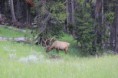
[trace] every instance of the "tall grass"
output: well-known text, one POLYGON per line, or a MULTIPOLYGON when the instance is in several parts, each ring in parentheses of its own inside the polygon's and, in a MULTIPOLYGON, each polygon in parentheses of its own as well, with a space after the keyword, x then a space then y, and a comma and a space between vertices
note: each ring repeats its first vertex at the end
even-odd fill
POLYGON ((1 60, 0 63, 0 74, 1 72, 0 78, 117 78, 118 76, 118 69, 117 71, 118 67, 118 56, 106 56, 108 57, 103 57, 95 59, 96 58, 85 58, 81 59, 77 58, 74 60, 67 60, 69 61, 64 60, 63 62, 59 62, 59 60, 48 60, 48 63, 45 59, 45 62, 41 63, 40 62, 35 64, 30 63, 26 64, 20 63, 16 61, 12 61, 4 60, 6 61, 1 60))
MULTIPOLYGON (((71 46, 70 46, 68 54, 66 54, 62 51, 60 51, 59 55, 54 49, 52 52, 48 53, 45 52, 45 48, 42 47, 38 45, 38 46, 30 44, 19 43, 7 41, 0 42, 0 78, 118 78, 118 55, 111 55, 103 56, 98 58, 94 57, 79 57, 81 56, 77 47, 76 46, 75 42, 77 41, 73 40, 72 36, 65 34, 63 35, 65 36, 60 39, 61 40, 69 42, 70 42, 71 46), (21 62, 18 60, 22 57, 28 56, 28 55, 32 54, 35 53, 39 56, 42 55, 44 56, 43 59, 39 59, 38 62, 21 62), (16 58, 14 59, 10 59, 9 54, 16 54, 16 58), (49 58, 55 53, 56 56, 59 56, 59 58, 49 58)), ((13 37, 17 37, 22 36, 25 34, 19 32, 15 33, 17 31, 9 30, 8 32, 6 28, 0 28, 0 36, 13 37), (16 34, 14 36, 13 32, 14 33, 16 34)))

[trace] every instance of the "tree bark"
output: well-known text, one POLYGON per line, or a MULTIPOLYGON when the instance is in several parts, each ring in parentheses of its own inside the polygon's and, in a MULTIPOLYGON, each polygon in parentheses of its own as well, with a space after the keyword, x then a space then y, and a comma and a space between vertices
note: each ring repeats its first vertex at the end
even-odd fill
POLYGON ((116 1, 115 10, 115 19, 114 17, 115 21, 114 19, 115 23, 114 21, 115 29, 116 29, 115 32, 116 30, 115 39, 115 52, 118 53, 118 1, 116 1))
POLYGON ((72 35, 74 31, 74 27, 73 27, 75 24, 75 18, 74 13, 75 15, 75 10, 74 6, 75 4, 75 0, 66 0, 66 6, 67 20, 67 26, 68 30, 67 28, 68 32, 70 32, 72 35))
POLYGON ((0 0, 0 13, 3 14, 4 12, 5 0, 0 0))
POLYGON ((30 12, 30 8, 27 4, 26 7, 27 5, 26 9, 26 13, 27 17, 26 20, 27 24, 30 24, 30 17, 31 19, 30 12))
POLYGON ((96 1, 95 10, 95 15, 96 23, 97 23, 95 28, 96 34, 96 46, 97 44, 100 49, 102 46, 102 34, 103 34, 102 32, 103 28, 102 30, 103 26, 102 28, 103 23, 103 19, 102 14, 103 16, 102 12, 103 14, 102 9, 102 2, 104 1, 100 0, 98 0, 96 1))
POLYGON ((113 23, 110 29, 110 46, 112 50, 115 50, 115 44, 114 46, 115 42, 115 36, 116 30, 115 32, 116 28, 115 30, 115 24, 114 26, 115 22, 115 18, 114 17, 113 23))
POLYGON ((13 0, 9 0, 10 2, 10 6, 12 17, 12 22, 17 22, 17 21, 14 10, 14 5, 13 0))
POLYGON ((18 21, 20 21, 22 14, 22 6, 20 6, 21 4, 20 0, 17 0, 16 5, 16 17, 18 21))

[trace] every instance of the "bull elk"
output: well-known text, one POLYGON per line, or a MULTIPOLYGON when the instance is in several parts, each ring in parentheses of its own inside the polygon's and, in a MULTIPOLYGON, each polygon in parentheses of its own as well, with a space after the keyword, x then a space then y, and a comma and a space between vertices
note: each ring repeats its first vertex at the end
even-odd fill
POLYGON ((58 53, 60 49, 61 50, 65 51, 65 54, 67 54, 68 48, 70 45, 70 43, 62 41, 57 41, 57 40, 53 42, 52 45, 47 47, 46 52, 48 52, 54 49, 58 50, 57 51, 58 53))

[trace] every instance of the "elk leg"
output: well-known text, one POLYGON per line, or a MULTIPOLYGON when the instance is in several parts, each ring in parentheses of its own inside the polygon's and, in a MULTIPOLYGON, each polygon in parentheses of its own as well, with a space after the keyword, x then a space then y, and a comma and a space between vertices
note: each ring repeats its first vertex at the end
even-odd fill
POLYGON ((65 52, 66 55, 67 53, 68 48, 67 48, 64 50, 65 52))
POLYGON ((67 54, 67 50, 65 48, 64 52, 65 50, 65 54, 67 54))
POLYGON ((56 49, 57 53, 59 53, 59 51, 60 50, 56 49))

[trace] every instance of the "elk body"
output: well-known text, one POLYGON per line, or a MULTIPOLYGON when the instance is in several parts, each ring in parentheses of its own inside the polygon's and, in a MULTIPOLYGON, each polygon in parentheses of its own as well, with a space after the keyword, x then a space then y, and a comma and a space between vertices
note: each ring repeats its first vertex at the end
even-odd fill
POLYGON ((58 50, 57 51, 61 50, 65 51, 66 54, 68 50, 68 48, 70 45, 70 43, 61 41, 54 41, 52 45, 48 47, 47 46, 46 52, 48 52, 54 49, 58 50))

